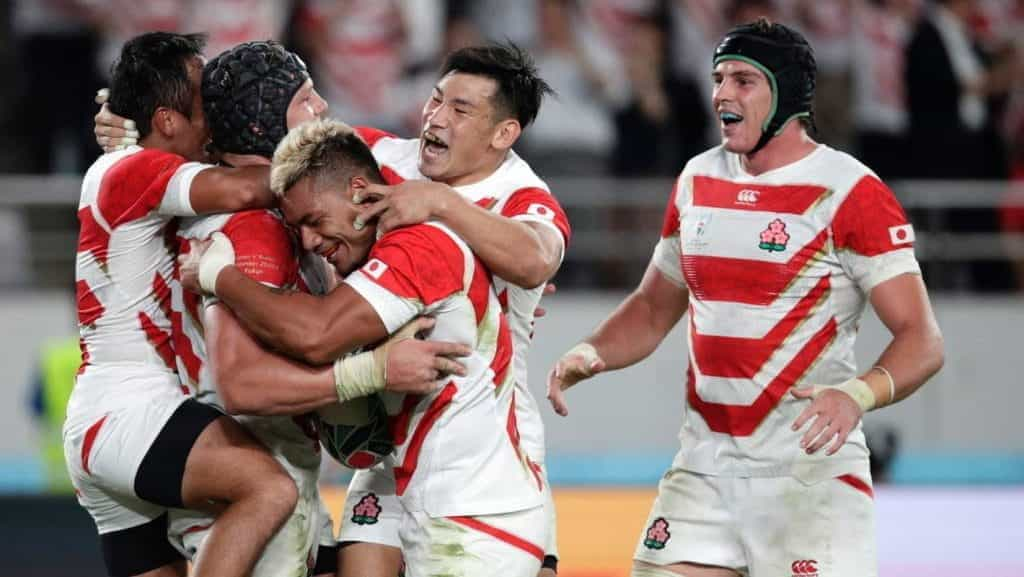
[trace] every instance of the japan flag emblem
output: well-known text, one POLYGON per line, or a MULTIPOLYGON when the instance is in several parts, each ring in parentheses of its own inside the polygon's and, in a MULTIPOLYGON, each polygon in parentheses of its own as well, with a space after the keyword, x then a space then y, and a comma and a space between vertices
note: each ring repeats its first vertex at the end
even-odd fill
POLYGON ((539 216, 550 220, 554 220, 554 211, 548 207, 538 203, 534 203, 529 205, 527 212, 530 214, 539 216))
POLYGON ((888 229, 891 242, 894 245, 908 244, 913 242, 915 237, 912 225, 906 223, 905 225, 893 226, 888 229))
POLYGON ((362 269, 364 273, 376 280, 379 280, 384 273, 388 269, 388 265, 378 259, 374 258, 367 262, 362 269))

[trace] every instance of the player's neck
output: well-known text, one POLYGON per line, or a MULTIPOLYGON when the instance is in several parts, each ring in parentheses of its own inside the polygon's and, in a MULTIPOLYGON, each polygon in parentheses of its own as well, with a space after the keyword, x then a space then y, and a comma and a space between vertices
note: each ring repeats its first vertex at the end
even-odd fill
POLYGON ((783 129, 782 133, 769 140, 767 144, 760 150, 753 154, 740 155, 743 168, 749 175, 756 176, 780 168, 798 161, 812 153, 818 145, 807 133, 800 122, 792 121, 783 129))
POLYGON ((272 164, 270 159, 256 154, 244 154, 224 153, 221 157, 221 162, 234 167, 257 166, 264 166, 272 164))
POLYGON ((452 187, 466 186, 478 183, 493 175, 501 166, 507 157, 508 151, 506 150, 493 155, 488 155, 488 158, 472 171, 444 181, 444 183, 452 187))

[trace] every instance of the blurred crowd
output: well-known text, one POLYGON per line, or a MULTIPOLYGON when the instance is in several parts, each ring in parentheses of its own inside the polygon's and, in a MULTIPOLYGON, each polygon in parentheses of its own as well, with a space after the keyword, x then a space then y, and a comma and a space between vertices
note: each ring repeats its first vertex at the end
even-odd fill
MULTIPOLYGON (((815 47, 819 69, 815 122, 818 140, 855 154, 886 179, 1024 179, 1024 4, 1022 0, 45 0, 13 0, 0 9, 0 66, 8 70, 0 90, 0 126, 9 136, 0 146, 0 173, 81 173, 99 152, 92 135, 93 98, 123 40, 146 30, 204 31, 209 34, 208 56, 247 39, 278 38, 305 58, 333 115, 353 124, 368 124, 406 136, 417 133, 420 106, 432 86, 439 62, 450 49, 487 39, 510 40, 531 50, 544 77, 555 89, 519 150, 545 178, 566 175, 634 177, 674 177, 689 157, 717 142, 717 125, 710 109, 712 53, 716 42, 731 25, 764 16, 800 28, 815 47)), ((958 214, 949 221, 966 231, 1004 228, 1024 232, 1024 208, 958 214)))
POLYGON ((7 4, 2 62, 12 72, 2 90, 5 129, 19 144, 0 169, 12 173, 80 172, 98 152, 91 140, 92 93, 105 83, 105 75, 123 40, 147 30, 207 31, 209 56, 246 39, 278 38, 305 57, 334 115, 355 124, 369 124, 405 135, 416 133, 420 103, 431 87, 440 58, 450 49, 487 39, 508 39, 530 49, 559 96, 546 103, 523 148, 544 175, 584 173, 621 176, 673 176, 688 158, 717 140, 709 106, 711 56, 715 43, 730 26, 762 16, 796 25, 816 48, 819 70, 816 123, 820 140, 855 153, 884 177, 999 179, 1024 175, 1024 75, 1019 54, 1024 46, 1024 0, 330 0, 18 0, 7 4))

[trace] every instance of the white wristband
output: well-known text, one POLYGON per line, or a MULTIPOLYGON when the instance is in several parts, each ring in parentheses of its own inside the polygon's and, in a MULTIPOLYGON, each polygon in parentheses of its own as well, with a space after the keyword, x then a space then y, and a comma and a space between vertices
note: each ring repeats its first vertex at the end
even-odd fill
POLYGON ((212 242, 200 259, 198 275, 201 288, 209 294, 216 294, 216 278, 224 267, 234 264, 235 258, 233 247, 227 236, 220 232, 212 234, 212 242))
POLYGON ((380 360, 386 361, 386 356, 382 359, 373 351, 367 351, 336 360, 333 366, 334 380, 339 402, 343 402, 356 398, 366 396, 384 390, 386 383, 386 377, 384 365, 380 360))

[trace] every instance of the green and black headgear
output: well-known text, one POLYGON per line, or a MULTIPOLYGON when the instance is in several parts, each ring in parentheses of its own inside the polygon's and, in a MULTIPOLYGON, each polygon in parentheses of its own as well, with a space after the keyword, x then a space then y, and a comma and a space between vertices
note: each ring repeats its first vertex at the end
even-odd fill
POLYGON ((805 38, 798 32, 781 24, 760 20, 756 22, 739 26, 729 31, 718 45, 714 53, 713 65, 729 60, 737 60, 749 63, 764 73, 770 84, 772 96, 771 108, 762 128, 762 136, 751 153, 758 151, 772 138, 780 133, 789 121, 799 117, 808 117, 813 124, 813 104, 815 88, 816 64, 812 48, 805 38))
POLYGON ((258 41, 244 43, 224 52, 212 60, 204 67, 201 90, 204 109, 210 128, 214 146, 223 152, 271 157, 278 143, 287 133, 287 110, 294 95, 310 77, 307 68, 300 58, 275 41, 258 41))

